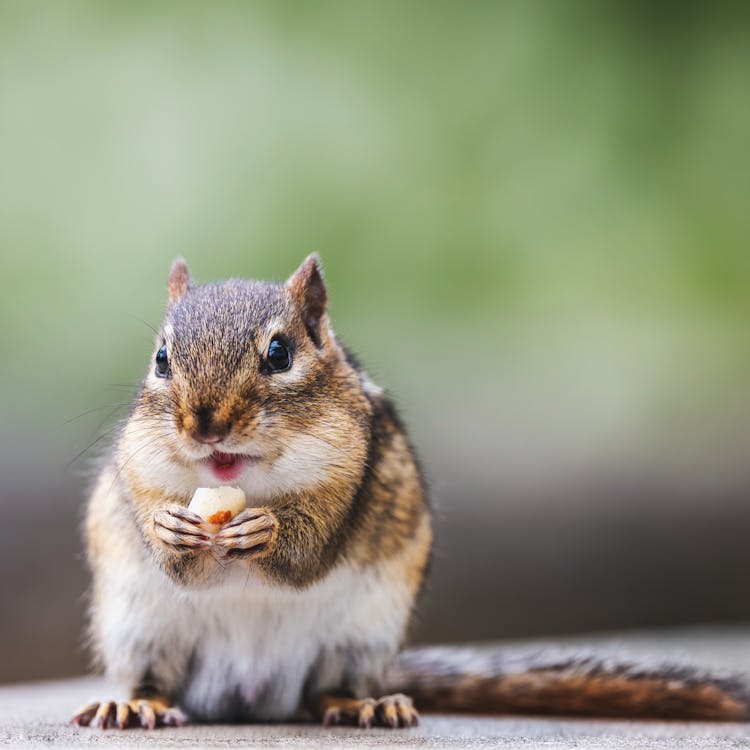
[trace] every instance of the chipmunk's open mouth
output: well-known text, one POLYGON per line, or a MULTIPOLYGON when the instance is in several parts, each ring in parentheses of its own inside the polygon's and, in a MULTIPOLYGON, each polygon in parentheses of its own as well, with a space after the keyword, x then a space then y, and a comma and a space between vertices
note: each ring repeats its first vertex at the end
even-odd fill
POLYGON ((255 460, 255 457, 247 455, 214 451, 207 460, 213 475, 219 480, 225 482, 234 480, 251 461, 255 460))

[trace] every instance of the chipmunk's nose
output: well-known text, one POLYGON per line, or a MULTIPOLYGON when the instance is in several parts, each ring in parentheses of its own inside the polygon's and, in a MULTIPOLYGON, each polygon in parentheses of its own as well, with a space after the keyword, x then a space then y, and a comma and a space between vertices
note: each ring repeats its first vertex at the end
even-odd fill
POLYGON ((216 420, 215 411, 212 407, 203 405, 194 409, 193 429, 191 431, 191 435, 196 441, 207 444, 214 444, 219 442, 227 436, 231 428, 231 424, 227 421, 216 420))
POLYGON ((212 444, 220 442, 223 438, 219 435, 213 434, 195 434, 194 436, 197 441, 206 444, 212 444))

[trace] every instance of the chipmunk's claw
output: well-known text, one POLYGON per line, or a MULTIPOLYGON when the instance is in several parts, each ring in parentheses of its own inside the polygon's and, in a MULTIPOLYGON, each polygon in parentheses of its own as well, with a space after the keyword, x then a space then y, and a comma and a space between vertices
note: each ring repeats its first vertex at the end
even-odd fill
POLYGON ((410 698, 402 694, 396 694, 383 697, 377 700, 371 698, 359 699, 346 699, 330 704, 323 714, 323 726, 346 725, 352 725, 364 728, 370 728, 374 726, 390 728, 404 728, 416 726, 419 721, 419 716, 410 698))
POLYGON ((260 557, 271 551, 278 535, 278 521, 274 514, 268 508, 247 508, 221 528, 214 536, 214 544, 230 557, 260 557))
POLYGON ((169 548, 182 552, 197 552, 209 550, 211 546, 211 528, 203 519, 178 505, 174 504, 166 508, 157 510, 153 513, 153 530, 156 537, 169 548))
POLYGON ((94 701, 81 707, 75 711, 71 719, 71 723, 80 726, 89 726, 99 706, 99 701, 94 701))
POLYGON ((133 700, 116 702, 111 700, 99 701, 94 701, 82 707, 75 712, 70 722, 76 725, 102 729, 116 728, 121 729, 136 728, 153 729, 157 727, 182 726, 187 722, 187 718, 181 710, 174 706, 170 706, 159 700, 133 699, 133 700))
POLYGON ((359 727, 370 729, 375 718, 375 707, 376 705, 374 699, 364 699, 361 703, 359 710, 358 723, 359 727))
POLYGON ((379 725, 394 728, 405 728, 417 726, 419 722, 419 715, 413 704, 412 699, 405 695, 400 693, 385 696, 379 699, 376 704, 376 717, 379 725))
POLYGON ((324 713, 322 721, 323 725, 327 727, 336 725, 341 723, 341 712, 339 708, 332 707, 327 709, 324 713))

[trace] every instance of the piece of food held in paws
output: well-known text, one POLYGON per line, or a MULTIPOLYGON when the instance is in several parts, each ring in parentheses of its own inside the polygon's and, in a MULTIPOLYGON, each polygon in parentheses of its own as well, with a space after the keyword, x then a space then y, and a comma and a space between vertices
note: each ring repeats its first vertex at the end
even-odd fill
POLYGON ((217 530, 222 526, 230 521, 246 507, 246 500, 245 493, 239 488, 227 486, 221 486, 217 488, 203 487, 197 488, 187 509, 204 519, 217 530))

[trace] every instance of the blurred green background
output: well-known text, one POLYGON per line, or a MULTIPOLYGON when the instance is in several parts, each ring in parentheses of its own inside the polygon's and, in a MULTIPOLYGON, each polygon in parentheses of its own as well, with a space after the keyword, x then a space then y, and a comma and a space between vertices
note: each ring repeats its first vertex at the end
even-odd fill
POLYGON ((80 644, 86 580, 77 526, 89 476, 150 355, 153 326, 161 319, 169 261, 183 254, 200 282, 234 276, 283 279, 314 249, 323 256, 334 327, 396 398, 424 458, 438 512, 438 543, 433 576, 414 637, 426 640, 548 635, 576 631, 750 618, 746 589, 750 520, 750 250, 750 15, 745 4, 609 2, 44 3, 3 0, 0 4, 0 516, 1 681, 74 673, 86 667, 80 644))

